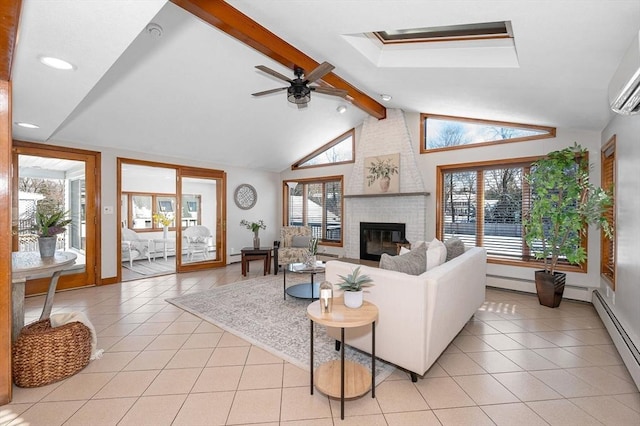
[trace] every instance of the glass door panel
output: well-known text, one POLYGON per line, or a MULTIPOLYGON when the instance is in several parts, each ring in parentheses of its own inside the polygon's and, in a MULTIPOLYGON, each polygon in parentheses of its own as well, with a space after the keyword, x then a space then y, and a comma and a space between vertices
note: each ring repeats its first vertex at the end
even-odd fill
POLYGON ((183 271, 197 269, 201 267, 224 266, 225 262, 225 255, 222 242, 224 238, 223 234, 224 212, 222 201, 224 190, 224 173, 215 171, 195 170, 181 170, 180 183, 180 195, 181 251, 180 262, 178 270, 183 271))
MULTIPOLYGON (((19 142, 15 142, 13 149, 14 155, 13 159, 17 172, 14 178, 13 215, 13 251, 38 251, 38 239, 33 227, 35 223, 35 213, 38 206, 58 207, 64 211, 71 222, 62 233, 57 234, 56 250, 71 252, 77 256, 75 265, 61 277, 58 283, 58 290, 96 284, 96 259, 97 255, 96 240, 96 188, 95 183, 96 153, 78 150, 70 151, 45 148, 39 145, 19 142)), ((44 279, 28 280, 26 290, 28 294, 40 293, 48 289, 48 280, 44 279)))

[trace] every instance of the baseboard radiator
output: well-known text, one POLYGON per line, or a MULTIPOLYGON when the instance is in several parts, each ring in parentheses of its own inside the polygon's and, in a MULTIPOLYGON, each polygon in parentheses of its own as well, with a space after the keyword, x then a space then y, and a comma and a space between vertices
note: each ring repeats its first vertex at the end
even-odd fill
POLYGON ((598 290, 594 290, 592 302, 613 341, 615 346, 624 362, 636 385, 640 390, 640 352, 620 323, 602 295, 598 290))

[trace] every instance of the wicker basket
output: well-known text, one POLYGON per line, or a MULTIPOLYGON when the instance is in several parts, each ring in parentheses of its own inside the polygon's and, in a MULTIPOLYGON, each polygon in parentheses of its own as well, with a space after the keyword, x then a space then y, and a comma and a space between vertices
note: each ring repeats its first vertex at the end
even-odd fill
POLYGON ((70 377, 89 364, 91 352, 91 333, 88 327, 80 322, 72 322, 52 329, 50 319, 45 319, 26 326, 22 329, 12 349, 12 373, 14 383, 20 387, 34 387, 43 386, 70 377))

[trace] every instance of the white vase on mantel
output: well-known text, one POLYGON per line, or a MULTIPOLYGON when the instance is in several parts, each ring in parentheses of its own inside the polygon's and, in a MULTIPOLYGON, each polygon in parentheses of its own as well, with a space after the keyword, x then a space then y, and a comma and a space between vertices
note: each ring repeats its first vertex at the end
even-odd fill
POLYGON ((346 307, 353 308, 360 308, 363 303, 363 290, 358 291, 344 291, 343 296, 344 294, 344 303, 346 307))

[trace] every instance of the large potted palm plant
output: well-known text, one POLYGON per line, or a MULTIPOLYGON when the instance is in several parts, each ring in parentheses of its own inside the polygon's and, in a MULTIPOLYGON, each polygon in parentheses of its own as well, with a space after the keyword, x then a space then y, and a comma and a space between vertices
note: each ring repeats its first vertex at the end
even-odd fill
POLYGON ((588 254, 581 244, 581 239, 591 224, 601 227, 607 236, 611 237, 611 228, 604 215, 605 210, 611 205, 611 195, 601 187, 596 187, 589 182, 589 164, 586 150, 575 142, 574 145, 551 153, 532 164, 531 172, 525 178, 530 187, 531 197, 530 211, 523 220, 526 242, 536 259, 544 260, 544 269, 535 272, 536 289, 540 304, 550 307, 559 307, 564 289, 566 274, 557 271, 558 262, 563 259, 572 264, 584 263, 588 254))

